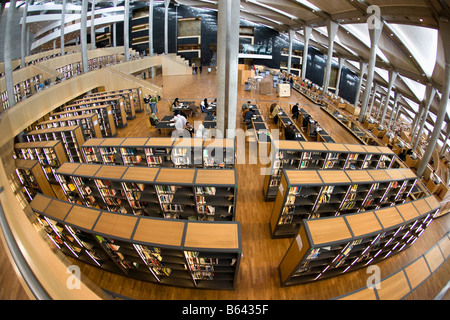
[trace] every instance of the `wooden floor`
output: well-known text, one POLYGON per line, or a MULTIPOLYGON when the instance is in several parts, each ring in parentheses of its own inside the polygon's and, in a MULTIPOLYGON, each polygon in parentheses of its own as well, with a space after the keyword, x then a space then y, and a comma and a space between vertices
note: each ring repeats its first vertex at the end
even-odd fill
MULTIPOLYGON (((290 239, 271 239, 268 223, 273 203, 263 201, 263 177, 260 173, 261 164, 237 164, 238 190, 236 220, 241 222, 243 254, 237 282, 237 288, 232 291, 187 289, 153 284, 106 272, 100 269, 72 260, 81 267, 82 274, 100 287, 120 295, 135 299, 168 300, 177 299, 200 300, 222 299, 237 300, 288 300, 329 299, 364 287, 368 276, 364 268, 338 277, 287 288, 281 288, 277 268, 291 241, 290 239)), ((168 107, 174 98, 198 101, 198 106, 205 97, 209 100, 216 97, 216 78, 214 71, 210 74, 206 73, 195 75, 163 77, 159 75, 152 79, 146 80, 163 87, 164 97, 158 104, 159 118, 170 113, 168 107)), ((327 114, 296 91, 291 92, 291 97, 277 98, 274 88, 271 95, 259 95, 256 90, 245 91, 243 86, 238 86, 237 127, 240 127, 241 117, 240 107, 244 101, 249 100, 267 110, 272 103, 276 101, 285 106, 299 102, 333 137, 339 143, 358 143, 354 137, 339 125, 327 114)), ((412 247, 378 264, 382 271, 381 278, 386 277, 420 256, 438 242, 450 229, 450 214, 435 220, 412 247)), ((423 284, 406 299, 432 299, 437 295, 450 279, 450 262, 447 261, 423 284)), ((146 112, 138 114, 136 119, 129 121, 127 127, 118 131, 118 137, 138 137, 159 136, 159 131, 149 128, 146 112)), ((200 120, 205 116, 199 115, 192 120, 200 120)), ((1 274, 5 267, 2 262, 1 274)), ((444 299, 450 299, 448 293, 444 299)), ((271 127, 276 128, 272 122, 271 127)))

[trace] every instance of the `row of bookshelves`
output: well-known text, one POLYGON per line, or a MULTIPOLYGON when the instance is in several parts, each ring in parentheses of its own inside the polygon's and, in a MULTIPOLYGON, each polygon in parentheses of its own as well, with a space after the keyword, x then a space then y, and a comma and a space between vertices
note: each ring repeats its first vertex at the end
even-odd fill
POLYGON ((84 108, 97 107, 101 105, 110 105, 115 125, 118 128, 123 128, 127 126, 127 115, 125 105, 125 99, 119 95, 114 97, 105 97, 96 99, 94 98, 81 101, 60 107, 61 111, 66 111, 79 110, 84 108))
MULTIPOLYGON (((15 84, 13 87, 14 92, 15 102, 18 102, 29 97, 40 90, 40 85, 43 80, 43 74, 38 74, 25 80, 15 84)), ((9 108, 9 103, 7 94, 6 90, 0 93, 1 104, 2 110, 9 108)))
POLYGON ((351 170, 374 169, 382 169, 391 168, 395 162, 395 154, 389 148, 385 147, 349 144, 313 142, 302 141, 271 140, 271 161, 268 165, 264 185, 264 193, 266 201, 274 200, 277 192, 283 170, 289 169, 306 170, 304 169, 313 170, 323 169, 330 170, 351 170))
POLYGON ((103 136, 100 127, 97 113, 89 113, 76 116, 69 117, 63 118, 59 118, 50 120, 42 121, 36 124, 35 127, 36 130, 70 126, 79 126, 85 140, 93 138, 100 138, 103 136))
POLYGON ((234 140, 230 139, 217 139, 205 140, 197 138, 180 138, 152 137, 150 138, 118 138, 90 139, 83 144, 82 148, 86 163, 156 167, 198 167, 222 169, 230 169, 234 168, 235 160, 235 151, 234 140))
POLYGON ((338 171, 334 170, 323 171, 319 170, 302 171, 294 170, 284 170, 279 188, 272 212, 270 223, 273 237, 291 237, 295 235, 303 219, 308 219, 342 215, 404 203, 407 199, 415 186, 418 178, 410 169, 365 170, 353 171, 342 170, 338 171))
POLYGON ((84 143, 84 138, 80 126, 71 126, 51 128, 37 130, 33 130, 25 133, 24 137, 28 142, 32 142, 43 141, 41 142, 57 140, 61 141, 66 154, 68 160, 72 162, 78 162, 83 161, 83 158, 80 146, 84 143))
POLYGON ((88 99, 106 96, 121 95, 123 96, 125 100, 129 99, 129 104, 134 106, 134 111, 137 113, 143 112, 144 108, 143 95, 141 86, 140 87, 123 89, 119 90, 105 91, 101 91, 94 93, 84 95, 84 99, 88 99))
POLYGON ((46 141, 26 142, 14 144, 14 150, 15 152, 14 159, 34 160, 39 162, 44 172, 46 180, 47 180, 51 183, 59 184, 54 175, 54 171, 63 163, 68 161, 62 142, 58 140, 50 140, 46 141))
POLYGON ((216 289, 234 289, 238 273, 242 249, 241 244, 239 222, 214 223, 187 221, 170 221, 154 218, 130 216, 76 205, 38 194, 30 204, 36 218, 36 224, 46 232, 49 239, 59 250, 88 264, 137 279, 162 284, 193 288, 216 289), (214 245, 208 248, 208 236, 214 234, 214 245), (114 219, 118 224, 110 224, 114 219))
POLYGON ((116 124, 116 119, 114 115, 113 109, 111 105, 97 105, 99 106, 85 107, 81 107, 77 109, 73 109, 65 111, 53 112, 49 115, 49 119, 52 120, 58 121, 58 119, 62 119, 81 116, 85 114, 97 114, 98 120, 98 124, 102 137, 113 137, 117 135, 116 124))
POLYGON ((439 242, 422 255, 401 269, 375 283, 371 286, 363 288, 335 298, 332 300, 401 300, 410 294, 429 278, 449 257, 450 237, 450 233, 447 233, 439 242))
POLYGON ((71 202, 115 212, 172 219, 179 219, 213 221, 233 221, 235 216, 237 189, 235 170, 221 170, 216 172, 208 169, 179 169, 114 166, 92 164, 64 163, 55 173, 58 180, 67 198, 71 202))
POLYGON ((381 209, 325 219, 308 219, 303 221, 300 229, 279 266, 282 286, 295 285, 339 275, 351 271, 376 263, 403 250, 414 243, 422 234, 439 211, 440 205, 432 195, 417 200, 381 209))

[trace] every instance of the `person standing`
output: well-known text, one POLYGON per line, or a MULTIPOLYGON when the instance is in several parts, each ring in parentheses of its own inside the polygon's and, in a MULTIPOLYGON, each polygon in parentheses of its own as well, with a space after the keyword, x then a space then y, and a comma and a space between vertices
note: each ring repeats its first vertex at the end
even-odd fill
MULTIPOLYGON (((146 114, 149 115, 150 113, 150 100, 148 96, 149 95, 145 95, 143 100, 146 110, 146 114)), ((154 113, 153 111, 152 109, 152 113, 154 113)))
POLYGON ((155 95, 151 97, 150 102, 151 113, 157 113, 159 112, 157 108, 157 104, 158 100, 157 95, 155 95))

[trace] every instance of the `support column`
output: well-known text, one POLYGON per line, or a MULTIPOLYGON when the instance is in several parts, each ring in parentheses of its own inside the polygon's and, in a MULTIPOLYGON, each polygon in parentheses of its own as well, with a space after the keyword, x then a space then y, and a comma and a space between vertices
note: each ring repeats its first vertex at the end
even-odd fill
POLYGON ((379 121, 380 117, 381 110, 384 102, 385 96, 381 93, 379 105, 379 107, 377 111, 376 120, 379 121))
POLYGON ((410 144, 412 145, 414 142, 418 127, 419 127, 421 117, 422 117, 424 110, 424 108, 420 105, 417 113, 413 120, 411 134, 411 140, 410 144))
POLYGON ((395 82, 398 73, 391 69, 389 72, 389 83, 388 90, 385 103, 380 121, 380 125, 383 126, 383 125, 387 111, 389 105, 390 97, 392 91, 393 85, 395 82))
MULTIPOLYGON (((149 3, 149 17, 148 21, 149 25, 149 56, 153 56, 154 47, 153 46, 153 9, 154 5, 153 0, 150 0, 149 3)), ((150 70, 150 77, 153 78, 154 78, 154 67, 151 67, 150 70)))
POLYGON ((306 72, 307 64, 308 53, 309 41, 312 30, 312 28, 308 26, 304 26, 304 36, 305 40, 304 43, 304 47, 302 61, 302 66, 301 79, 304 80, 305 80, 306 76, 306 72))
POLYGON ((81 22, 80 33, 81 56, 82 60, 82 67, 83 73, 84 73, 88 72, 88 68, 87 47, 87 18, 88 4, 88 0, 82 0, 81 22))
POLYGON ((447 133, 445 139, 443 141, 443 145, 439 154, 439 158, 440 157, 444 156, 446 149, 447 149, 446 144, 450 136, 450 127, 447 128, 447 133))
POLYGON ((392 108, 388 123, 387 129, 389 132, 391 128, 391 124, 394 118, 394 114, 395 114, 397 109, 397 105, 400 95, 398 91, 399 90, 396 90, 392 108))
POLYGON ((8 99, 9 107, 13 107, 16 103, 14 92, 13 78, 12 71, 12 56, 11 52, 13 20, 15 9, 16 11, 16 0, 11 0, 7 13, 7 17, 6 23, 4 43, 4 63, 5 81, 8 99))
POLYGON ((60 32, 61 30, 60 39, 60 43, 61 55, 65 55, 65 15, 67 0, 63 0, 62 6, 61 19, 61 23, 60 32))
POLYGON ((336 83, 335 87, 336 87, 335 93, 338 97, 339 93, 339 90, 341 74, 344 63, 346 59, 342 57, 339 57, 339 66, 338 70, 336 83))
POLYGON ((229 0, 220 0, 218 4, 218 21, 217 46, 222 50, 218 50, 217 57, 217 126, 218 136, 222 134, 228 138, 234 138, 236 126, 237 94, 238 63, 239 43, 239 27, 240 5, 239 1, 229 0))
POLYGON ((373 93, 370 105, 368 110, 367 113, 368 116, 371 116, 371 112, 376 98, 376 94, 378 89, 378 83, 375 83, 374 90, 373 88, 373 93))
POLYGON ((374 27, 369 25, 369 33, 371 42, 370 55, 367 76, 366 82, 366 86, 363 97, 362 102, 360 113, 358 121, 362 123, 364 122, 370 94, 374 75, 376 59, 376 55, 377 45, 381 35, 382 29, 383 24, 380 23, 378 27, 376 26, 374 27))
POLYGON ((393 129, 396 125, 397 122, 399 118, 399 116, 401 112, 401 105, 402 104, 398 103, 398 100, 400 99, 401 95, 399 93, 399 97, 395 102, 397 105, 396 113, 393 121, 391 129, 393 130, 393 129))
POLYGON ((293 46, 293 41, 295 33, 295 31, 293 30, 289 30, 289 49, 288 60, 287 73, 290 74, 291 72, 292 52, 293 46))
MULTIPOLYGON (((441 130, 442 126, 444 122, 447 110, 450 92, 450 44, 447 40, 450 33, 450 21, 445 21, 439 20, 439 46, 443 46, 444 59, 445 63, 445 72, 443 81, 442 94, 438 111, 432 135, 428 142, 428 145, 421 161, 417 169, 417 176, 420 177, 422 176, 429 162, 433 152, 436 146, 441 130)), ((439 47, 438 50, 439 53, 439 47)))
POLYGON ((164 53, 167 54, 168 54, 168 32, 169 34, 168 27, 168 9, 170 2, 170 0, 164 0, 165 11, 164 12, 164 53))
MULTIPOLYGON (((117 46, 116 35, 116 28, 117 30, 116 26, 117 24, 115 21, 112 26, 112 35, 113 41, 112 46, 115 47, 117 46)), ((114 7, 118 6, 117 5, 117 1, 119 0, 114 0, 113 3, 114 7)))
POLYGON ((359 78, 356 95, 354 105, 355 107, 358 106, 362 83, 363 82, 364 74, 366 73, 367 67, 367 63, 363 61, 360 61, 360 73, 359 78))
POLYGON ((95 26, 95 0, 92 0, 91 9, 91 25, 90 29, 91 43, 91 50, 92 50, 96 49, 96 45, 95 26))
POLYGON ((129 0, 125 0, 124 5, 124 34, 123 39, 124 37, 125 58, 125 61, 129 61, 129 0))
POLYGON ((328 52, 326 66, 324 77, 323 90, 323 94, 326 94, 328 91, 332 63, 333 53, 334 39, 336 35, 338 28, 338 24, 330 20, 327 21, 328 39, 328 52))
POLYGON ((25 67, 26 47, 26 24, 28 9, 29 0, 26 0, 25 3, 23 11, 22 23, 21 30, 21 68, 23 68, 25 67))
POLYGON ((423 131, 429 111, 431 105, 433 100, 436 93, 436 89, 430 85, 427 85, 426 91, 425 102, 424 100, 425 105, 425 109, 423 118, 420 124, 419 131, 418 129, 417 137, 414 141, 412 148, 414 150, 416 149, 420 140, 421 134, 422 136, 423 131))

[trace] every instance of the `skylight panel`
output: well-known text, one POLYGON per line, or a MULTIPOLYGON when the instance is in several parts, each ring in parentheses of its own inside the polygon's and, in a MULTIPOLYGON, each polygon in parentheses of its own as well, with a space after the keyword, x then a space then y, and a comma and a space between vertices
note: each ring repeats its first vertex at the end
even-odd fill
POLYGON ((418 82, 406 77, 401 77, 402 79, 405 83, 418 99, 419 101, 423 101, 425 97, 426 86, 418 82))
POLYGON ((298 2, 308 7, 308 8, 312 9, 316 11, 321 11, 321 9, 316 6, 308 1, 306 0, 295 0, 298 2))
POLYGON ((417 60, 423 70, 428 77, 432 75, 435 65, 437 57, 438 41, 438 30, 419 26, 396 24, 390 24, 388 25, 408 49, 413 57, 417 60))
POLYGON ((270 6, 263 3, 261 3, 256 0, 247 0, 247 2, 253 3, 265 8, 271 10, 287 17, 291 19, 295 20, 298 18, 286 12, 270 6))

